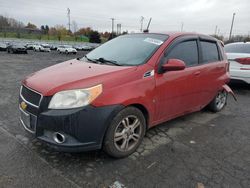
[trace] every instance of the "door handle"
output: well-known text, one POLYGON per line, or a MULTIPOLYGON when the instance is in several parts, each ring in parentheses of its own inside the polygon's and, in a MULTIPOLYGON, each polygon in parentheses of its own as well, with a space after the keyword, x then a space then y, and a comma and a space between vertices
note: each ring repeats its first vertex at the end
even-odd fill
POLYGON ((199 71, 198 71, 194 73, 195 76, 199 76, 201 72, 199 71))

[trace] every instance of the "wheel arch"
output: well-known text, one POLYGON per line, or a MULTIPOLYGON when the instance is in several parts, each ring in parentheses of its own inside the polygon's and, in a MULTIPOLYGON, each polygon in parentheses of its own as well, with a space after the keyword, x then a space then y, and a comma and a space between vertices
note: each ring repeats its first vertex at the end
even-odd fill
POLYGON ((147 109, 144 105, 138 103, 132 104, 131 104, 125 107, 134 107, 140 110, 143 114, 145 118, 146 124, 146 131, 148 129, 149 125, 149 113, 147 109))
POLYGON ((102 139, 102 143, 101 145, 103 146, 105 136, 107 132, 109 125, 110 127, 110 122, 112 121, 112 117, 113 119, 116 115, 117 114, 121 111, 128 107, 132 107, 136 108, 141 111, 145 119, 146 123, 146 131, 148 130, 149 126, 149 117, 150 119, 149 113, 147 109, 144 105, 137 103, 133 103, 125 106, 123 106, 117 110, 114 111, 109 118, 107 122, 108 123, 106 127, 105 128, 104 133, 102 139))

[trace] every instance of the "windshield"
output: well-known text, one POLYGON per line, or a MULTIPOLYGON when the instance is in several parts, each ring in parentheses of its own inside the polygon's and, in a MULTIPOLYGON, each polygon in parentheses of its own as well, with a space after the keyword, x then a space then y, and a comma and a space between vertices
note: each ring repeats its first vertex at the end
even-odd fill
POLYGON ((87 58, 92 60, 99 59, 103 59, 115 62, 120 65, 139 65, 145 63, 151 56, 160 46, 168 37, 167 35, 157 34, 131 34, 127 35, 124 35, 116 38, 104 44, 87 54, 87 58))
POLYGON ((225 45, 225 51, 228 53, 250 53, 250 43, 243 43, 241 44, 231 44, 225 45))

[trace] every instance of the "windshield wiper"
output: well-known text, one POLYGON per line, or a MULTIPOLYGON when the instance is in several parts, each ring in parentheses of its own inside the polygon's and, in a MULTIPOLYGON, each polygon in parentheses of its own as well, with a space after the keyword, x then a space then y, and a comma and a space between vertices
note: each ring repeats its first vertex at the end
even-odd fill
POLYGON ((88 58, 86 54, 84 57, 89 61, 95 63, 99 64, 98 63, 98 60, 88 58))
POLYGON ((107 63, 119 66, 123 66, 120 64, 116 62, 118 61, 112 60, 108 60, 104 58, 99 58, 97 59, 93 59, 96 61, 103 63, 107 63))

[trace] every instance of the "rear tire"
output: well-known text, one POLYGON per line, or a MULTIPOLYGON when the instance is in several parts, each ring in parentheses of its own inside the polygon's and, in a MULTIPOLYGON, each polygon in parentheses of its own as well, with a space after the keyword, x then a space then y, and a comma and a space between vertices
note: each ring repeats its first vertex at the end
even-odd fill
POLYGON ((227 101, 227 95, 228 95, 226 91, 224 90, 223 90, 219 92, 218 93, 214 99, 212 100, 208 106, 208 109, 212 111, 213 112, 218 112, 222 110, 226 105, 227 101))
POLYGON ((129 156, 131 154, 138 148, 142 141, 145 134, 146 128, 146 122, 143 113, 138 109, 134 107, 127 107, 121 111, 115 116, 111 122, 110 126, 109 126, 104 139, 104 143, 103 148, 106 153, 111 156, 117 158, 121 158, 129 156))

